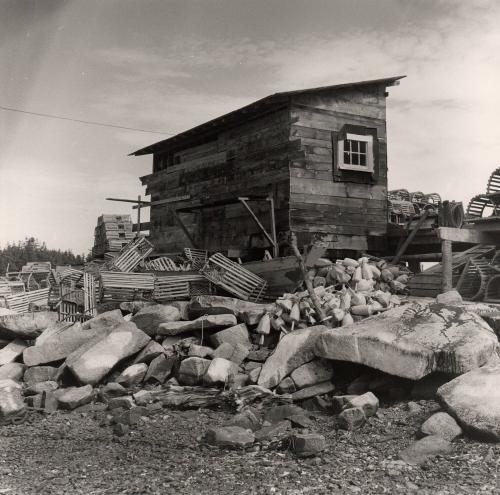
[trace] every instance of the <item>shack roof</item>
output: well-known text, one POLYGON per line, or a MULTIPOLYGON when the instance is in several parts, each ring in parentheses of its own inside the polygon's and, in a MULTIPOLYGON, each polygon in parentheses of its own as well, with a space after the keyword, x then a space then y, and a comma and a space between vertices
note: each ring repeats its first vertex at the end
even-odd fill
POLYGON ((194 138, 199 137, 203 135, 212 133, 222 128, 226 128, 233 124, 238 123, 243 119, 252 118, 265 111, 268 111, 280 106, 289 101, 291 97, 303 94, 335 91, 353 87, 375 85, 393 86, 399 84, 399 80, 407 76, 404 75, 385 78, 347 83, 305 89, 275 93, 245 106, 173 136, 133 152, 129 155, 137 156, 149 154, 159 151, 165 151, 170 148, 176 147, 186 144, 194 138))

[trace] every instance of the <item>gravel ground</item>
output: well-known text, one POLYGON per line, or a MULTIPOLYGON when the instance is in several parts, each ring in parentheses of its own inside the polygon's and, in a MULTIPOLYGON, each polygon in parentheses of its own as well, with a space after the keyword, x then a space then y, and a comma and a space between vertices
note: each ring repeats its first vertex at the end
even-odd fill
POLYGON ((360 431, 353 433, 335 429, 334 417, 316 416, 312 430, 325 434, 328 448, 319 458, 297 459, 287 448, 267 450, 254 447, 245 451, 232 451, 200 445, 197 439, 209 426, 221 424, 232 415, 228 412, 203 410, 182 412, 164 409, 135 427, 129 436, 115 437, 110 426, 99 426, 105 413, 58 412, 47 417, 33 411, 24 424, 0 427, 0 494, 138 494, 147 493, 170 494, 280 494, 385 493, 456 494, 499 493, 498 472, 500 461, 500 446, 461 438, 455 441, 453 453, 429 461, 421 467, 412 467, 397 461, 397 453, 414 440, 418 427, 438 406, 431 401, 422 403, 421 413, 410 413, 404 403, 386 406, 360 431))

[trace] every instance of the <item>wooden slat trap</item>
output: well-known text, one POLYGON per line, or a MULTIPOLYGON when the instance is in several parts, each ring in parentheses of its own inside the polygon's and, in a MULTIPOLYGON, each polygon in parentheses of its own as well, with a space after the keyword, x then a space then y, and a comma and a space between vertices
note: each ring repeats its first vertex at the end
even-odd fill
POLYGON ((39 306, 43 306, 48 304, 49 288, 44 288, 33 291, 16 294, 5 297, 7 306, 10 309, 19 313, 24 313, 28 312, 30 308, 30 303, 39 306))
POLYGON ((96 278, 90 273, 71 269, 65 272, 66 276, 61 277, 60 290, 60 301, 58 305, 59 317, 59 321, 83 321, 95 317, 97 314, 96 304, 97 300, 96 293, 96 278))
POLYGON ((181 273, 174 275, 157 276, 155 282, 154 299, 159 302, 171 300, 177 300, 188 299, 192 296, 197 295, 208 295, 212 293, 212 287, 210 283, 203 275, 186 273, 181 273))
POLYGON ((204 250, 195 249, 191 248, 183 248, 184 255, 190 263, 192 270, 201 270, 205 265, 207 261, 208 257, 208 252, 204 250))
POLYGON ((161 271, 169 271, 167 272, 175 271, 179 271, 179 267, 168 257, 162 257, 152 260, 144 262, 144 267, 146 270, 161 271))
POLYGON ((152 300, 155 288, 155 276, 151 273, 125 273, 109 271, 102 271, 100 274, 100 302, 115 301, 152 300))
POLYGON ((117 271, 127 273, 133 271, 153 250, 153 245, 143 237, 139 237, 128 244, 123 249, 120 253, 110 264, 110 271, 117 271))
POLYGON ((205 265, 200 271, 209 281, 242 299, 256 302, 262 300, 265 294, 267 286, 267 282, 238 264, 231 261, 220 253, 216 253, 210 257, 205 265))

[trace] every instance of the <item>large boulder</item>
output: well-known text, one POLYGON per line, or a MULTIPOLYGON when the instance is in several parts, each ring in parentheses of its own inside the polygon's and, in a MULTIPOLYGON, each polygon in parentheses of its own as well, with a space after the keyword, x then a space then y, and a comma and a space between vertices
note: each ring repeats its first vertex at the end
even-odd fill
POLYGON ((237 317, 238 321, 246 323, 250 325, 258 323, 261 316, 267 312, 273 312, 276 308, 276 303, 263 304, 245 301, 235 298, 219 296, 203 295, 193 297, 189 306, 189 313, 191 317, 199 317, 207 314, 211 315, 220 314, 232 314, 237 317))
POLYGON ((159 335, 171 336, 198 330, 209 330, 234 326, 238 323, 235 316, 231 314, 221 314, 219 315, 213 315, 203 316, 191 321, 174 321, 163 323, 158 326, 157 333, 159 335))
POLYGON ((320 325, 297 330, 286 335, 280 340, 275 350, 263 365, 258 381, 258 385, 267 388, 276 387, 283 379, 300 366, 311 361, 315 358, 314 350, 318 339, 327 329, 327 327, 320 325))
POLYGON ((417 380, 435 371, 457 374, 465 373, 484 364, 492 357, 498 344, 498 340, 491 328, 477 315, 459 307, 431 304, 427 305, 413 304, 396 308, 345 327, 330 329, 322 333, 316 344, 315 351, 317 356, 329 359, 360 363, 396 376, 417 380))
POLYGON ((151 339, 133 323, 129 322, 126 322, 113 328, 107 336, 84 346, 84 350, 77 349, 74 354, 68 356, 66 363, 71 372, 83 383, 93 385, 99 382, 104 376, 108 374, 115 365, 124 359, 135 354, 145 347, 151 339))
POLYGON ((178 375, 179 382, 183 384, 190 385, 197 385, 201 383, 211 363, 211 360, 195 357, 190 357, 183 360, 179 368, 178 375))
POLYGON ((30 339, 34 339, 40 335, 44 329, 54 324, 58 319, 58 315, 56 312, 44 311, 38 312, 0 316, 0 337, 30 339))
POLYGON ((0 380, 10 379, 14 381, 20 381, 23 377, 26 367, 22 363, 12 362, 13 363, 8 363, 0 367, 0 380))
POLYGON ((249 339, 249 333, 246 324, 242 323, 225 329, 211 335, 210 339, 213 345, 217 347, 226 342, 236 346, 237 344, 241 344, 247 348, 251 348, 251 343, 249 339))
POLYGON ((179 309, 170 305, 156 304, 154 305, 146 306, 137 312, 133 317, 131 321, 137 325, 137 327, 148 335, 152 336, 156 335, 160 324, 167 322, 176 321, 180 320, 181 315, 179 309))
POLYGON ((459 424, 467 431, 472 434, 488 440, 500 441, 500 364, 496 361, 492 363, 464 374, 441 386, 437 393, 438 399, 449 413, 456 418, 459 424))
POLYGON ((299 367, 292 372, 290 376, 294 383, 296 388, 299 389, 307 387, 329 380, 333 377, 333 369, 331 364, 322 360, 316 359, 305 364, 299 367))
POLYGON ((23 353, 23 362, 29 366, 36 366, 41 364, 45 364, 62 360, 84 345, 97 339, 106 337, 110 333, 114 327, 124 322, 123 318, 102 318, 108 313, 105 313, 84 324, 86 328, 79 324, 67 325, 59 328, 48 335, 42 334, 43 339, 41 341, 37 340, 36 345, 26 348, 23 353), (93 322, 92 326, 89 322, 93 322))
POLYGON ((58 372, 58 368, 49 366, 35 366, 27 369, 24 375, 24 381, 28 387, 40 382, 51 381, 56 379, 58 372))
POLYGON ((15 339, 15 340, 11 342, 6 346, 0 350, 0 366, 13 362, 22 354, 25 348, 27 348, 27 344, 23 341, 19 339, 15 339))
POLYGON ((71 410, 82 405, 87 404, 92 401, 93 395, 93 389, 91 385, 87 385, 80 387, 74 387, 70 389, 63 391, 61 395, 58 398, 59 406, 63 409, 67 409, 71 410))

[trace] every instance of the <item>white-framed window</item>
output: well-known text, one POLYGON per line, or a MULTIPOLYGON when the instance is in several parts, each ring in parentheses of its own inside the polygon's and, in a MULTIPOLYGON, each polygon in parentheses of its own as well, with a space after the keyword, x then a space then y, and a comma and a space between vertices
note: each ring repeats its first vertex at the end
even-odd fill
POLYGON ((348 170, 370 172, 374 172, 373 141, 373 136, 369 135, 362 135, 347 133, 345 139, 338 141, 338 153, 337 157, 338 163, 338 168, 342 170, 348 170))

